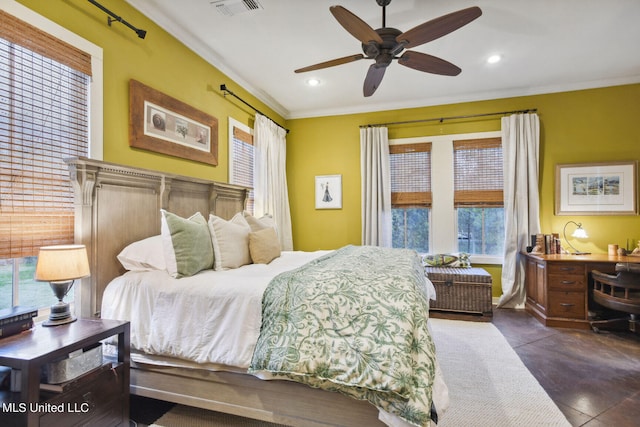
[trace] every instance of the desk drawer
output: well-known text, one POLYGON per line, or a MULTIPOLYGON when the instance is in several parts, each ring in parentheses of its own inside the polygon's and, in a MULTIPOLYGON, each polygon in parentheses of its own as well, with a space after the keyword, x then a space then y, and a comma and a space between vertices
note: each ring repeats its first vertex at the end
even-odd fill
POLYGON ((586 291, 586 286, 585 275, 551 275, 551 273, 548 277, 548 286, 549 290, 564 291, 586 291))
POLYGON ((547 314, 551 317, 560 317, 576 319, 586 319, 585 304, 585 294, 582 292, 571 292, 549 291, 548 296, 548 307, 547 314))
POLYGON ((568 275, 578 275, 585 276, 585 264, 581 263, 551 263, 547 263, 547 271, 549 275, 561 275, 565 276, 568 275))

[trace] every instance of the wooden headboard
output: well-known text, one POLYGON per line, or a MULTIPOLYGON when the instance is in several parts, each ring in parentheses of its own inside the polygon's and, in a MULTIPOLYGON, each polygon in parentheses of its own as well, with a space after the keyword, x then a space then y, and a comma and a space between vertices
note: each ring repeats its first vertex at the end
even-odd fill
POLYGON ((75 243, 87 245, 91 275, 77 283, 75 297, 76 314, 80 317, 99 317, 103 291, 111 280, 125 272, 115 256, 128 244, 160 233, 161 208, 184 217, 200 212, 208 219, 209 213, 228 219, 244 209, 249 188, 116 164, 84 158, 67 159, 75 200, 75 243))

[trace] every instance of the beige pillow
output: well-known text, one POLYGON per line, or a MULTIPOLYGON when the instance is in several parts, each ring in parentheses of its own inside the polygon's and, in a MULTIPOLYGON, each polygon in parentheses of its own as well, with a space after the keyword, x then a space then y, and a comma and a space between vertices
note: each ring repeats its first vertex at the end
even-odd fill
POLYGON ((210 233, 213 246, 214 258, 214 269, 219 270, 235 268, 251 263, 251 259, 249 251, 249 233, 252 231, 241 213, 237 213, 231 220, 227 221, 214 215, 210 215, 208 223, 210 233))
POLYGON ((274 228, 270 227, 249 234, 249 248, 252 261, 257 264, 267 264, 281 255, 280 243, 274 228))
POLYGON ((255 232, 264 229, 268 228, 272 228, 276 231, 275 221, 274 223, 273 217, 267 214, 261 217, 262 218, 257 218, 252 215, 248 212, 244 210, 243 215, 251 229, 251 231, 255 232))

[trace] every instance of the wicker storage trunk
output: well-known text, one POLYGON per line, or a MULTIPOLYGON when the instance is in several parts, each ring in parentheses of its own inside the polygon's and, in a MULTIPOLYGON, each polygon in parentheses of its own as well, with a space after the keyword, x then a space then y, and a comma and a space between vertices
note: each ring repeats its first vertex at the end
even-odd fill
POLYGON ((430 310, 478 314, 484 316, 492 316, 492 277, 486 270, 479 268, 425 267, 425 272, 436 288, 436 300, 431 302, 430 310))

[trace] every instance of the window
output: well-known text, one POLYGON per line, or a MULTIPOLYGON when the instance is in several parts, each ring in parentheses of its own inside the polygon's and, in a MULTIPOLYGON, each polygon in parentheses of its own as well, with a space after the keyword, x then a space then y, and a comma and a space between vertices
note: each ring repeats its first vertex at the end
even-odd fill
POLYGON ((406 247, 429 253, 471 252, 473 261, 479 263, 500 263, 502 258, 502 248, 504 236, 504 228, 502 192, 502 167, 501 133, 497 131, 472 134, 452 135, 394 140, 390 140, 391 175, 392 187, 393 247, 406 247))
POLYGON ((454 156, 454 203, 457 213, 458 251, 474 254, 501 256, 503 251, 504 233, 503 184, 503 162, 501 138, 484 138, 483 139, 457 140, 453 142, 454 156))
POLYGON ((252 214, 254 211, 254 185, 253 181, 254 165, 254 151, 252 129, 229 117, 229 183, 249 187, 251 188, 246 205, 246 210, 252 214))
POLYGON ((392 202, 392 246, 398 248, 412 248, 424 253, 429 252, 429 222, 431 199, 431 143, 418 143, 390 145, 391 182, 392 202))
MULTIPOLYGON (((80 39, 16 3, 0 13, 0 23, 3 29, 0 39, 0 297, 0 309, 22 304, 46 309, 55 301, 47 283, 34 282, 34 273, 39 246, 74 242, 73 196, 68 169, 63 159, 74 156, 89 156, 89 134, 102 133, 102 117, 90 118, 91 96, 100 95, 101 71, 93 62, 94 57, 101 63, 101 50, 86 42, 80 44, 92 53, 88 53, 18 18, 23 18, 40 27, 53 29, 75 44, 80 39)), ((102 137, 95 137, 94 158, 101 158, 102 137)), ((73 295, 69 295, 68 301, 73 300, 73 295)))

